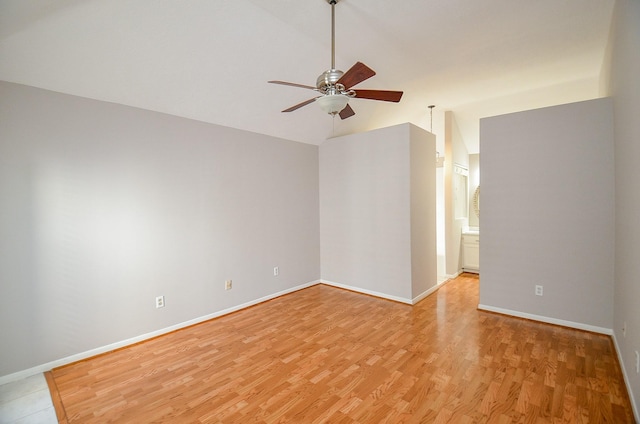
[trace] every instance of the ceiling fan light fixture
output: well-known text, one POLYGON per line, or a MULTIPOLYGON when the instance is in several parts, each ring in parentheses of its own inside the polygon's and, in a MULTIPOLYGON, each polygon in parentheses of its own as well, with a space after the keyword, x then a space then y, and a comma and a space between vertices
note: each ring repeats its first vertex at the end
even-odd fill
POLYGON ((335 115, 341 111, 348 105, 349 97, 343 94, 331 94, 317 98, 316 101, 322 110, 331 115, 335 115))
POLYGON ((291 112, 316 101, 322 110, 333 116, 338 115, 344 120, 356 114, 349 104, 349 98, 356 98, 392 102, 399 102, 402 96, 403 91, 353 89, 353 87, 377 74, 362 62, 356 62, 346 73, 335 68, 335 5, 341 0, 325 0, 331 7, 331 68, 320 75, 317 80, 315 87, 307 85, 274 80, 267 82, 313 90, 321 95, 302 102, 281 111, 284 112, 291 112))

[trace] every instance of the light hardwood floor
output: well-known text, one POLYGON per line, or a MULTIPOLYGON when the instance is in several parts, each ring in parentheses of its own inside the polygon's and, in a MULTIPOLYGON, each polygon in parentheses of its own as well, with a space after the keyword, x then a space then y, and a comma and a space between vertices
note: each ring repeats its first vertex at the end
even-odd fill
POLYGON ((465 273, 413 307, 322 285, 314 286, 235 313, 120 350, 53 370, 47 377, 61 422, 96 423, 206 422, 245 423, 634 423, 630 404, 610 337, 601 335, 478 311, 478 277, 465 273))

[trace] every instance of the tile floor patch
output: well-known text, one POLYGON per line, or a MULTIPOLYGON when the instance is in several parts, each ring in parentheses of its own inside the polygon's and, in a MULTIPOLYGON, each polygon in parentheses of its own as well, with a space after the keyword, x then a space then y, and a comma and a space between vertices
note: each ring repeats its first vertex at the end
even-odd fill
POLYGON ((0 424, 42 424, 57 423, 57 419, 56 415, 45 378, 43 374, 39 374, 17 381, 5 384, 0 386, 0 424))

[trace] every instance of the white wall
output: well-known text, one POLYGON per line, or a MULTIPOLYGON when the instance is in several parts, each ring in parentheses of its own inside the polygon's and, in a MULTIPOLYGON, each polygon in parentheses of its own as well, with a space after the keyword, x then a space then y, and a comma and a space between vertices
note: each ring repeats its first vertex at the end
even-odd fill
POLYGON ((476 189, 480 184, 480 163, 479 154, 470 154, 469 157, 469 195, 468 199, 469 211, 469 221, 468 223, 470 227, 480 227, 479 218, 475 212, 473 201, 476 189))
POLYGON ((444 166, 436 169, 436 215, 437 247, 437 268, 438 282, 443 282, 448 280, 446 269, 446 239, 445 210, 445 171, 444 166))
POLYGON ((618 0, 615 7, 612 34, 610 42, 611 54, 609 92, 613 99, 614 110, 615 154, 616 169, 615 174, 616 210, 615 255, 614 335, 635 408, 636 420, 640 421, 638 409, 640 405, 640 376, 635 369, 635 352, 640 350, 640 279, 640 213, 640 167, 638 163, 640 156, 640 3, 636 0, 618 0), (626 322, 626 337, 621 331, 626 322))
MULTIPOLYGON (((437 268, 438 282, 444 282, 449 278, 446 271, 446 241, 445 218, 445 171, 444 167, 436 168, 436 217, 437 239, 437 268)), ((445 116, 447 112, 434 108, 435 110, 426 110, 421 119, 413 123, 435 135, 436 139, 436 150, 441 157, 445 157, 445 116)))
POLYGON ((457 125, 454 113, 448 110, 445 114, 445 161, 444 166, 445 190, 444 194, 445 202, 445 234, 446 254, 445 258, 447 276, 455 276, 462 270, 461 255, 461 235, 464 228, 468 226, 468 218, 456 218, 455 213, 453 176, 455 163, 468 169, 469 165, 469 159, 468 152, 457 125))
POLYGON ((320 219, 322 280, 328 282, 410 303, 415 296, 414 289, 434 287, 436 282, 435 245, 435 137, 409 124, 396 126, 327 140, 320 147, 320 219), (417 257, 425 257, 423 262, 414 263, 413 248, 417 257), (425 225, 415 223, 423 213, 425 225), (414 277, 422 281, 413 282, 414 277))
POLYGON ((479 248, 482 270, 480 301, 482 307, 506 310, 543 319, 559 320, 567 324, 576 323, 586 328, 608 332, 613 326, 614 206, 613 111, 611 100, 606 98, 481 119, 480 164, 482 171, 482 241, 479 248), (534 296, 534 285, 544 285, 544 297, 534 296))
POLYGON ((318 280, 320 276, 319 249, 318 146, 302 144, 157 113, 0 82, 0 345, 0 377, 201 317, 318 280), (166 308, 156 310, 154 300, 157 295, 166 296, 166 308), (224 280, 233 279, 233 290, 224 291, 224 280), (280 266, 280 276, 273 277, 273 266, 280 266))

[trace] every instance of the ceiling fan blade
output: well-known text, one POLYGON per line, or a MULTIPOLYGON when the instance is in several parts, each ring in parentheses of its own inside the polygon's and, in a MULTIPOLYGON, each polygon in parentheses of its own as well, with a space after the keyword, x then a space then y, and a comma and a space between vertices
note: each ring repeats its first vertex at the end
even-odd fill
POLYGON ((359 98, 392 102, 399 102, 403 94, 402 91, 374 90, 356 90, 355 98, 359 98))
POLYGON ((315 87, 301 84, 293 83, 283 81, 271 80, 273 81, 268 81, 268 83, 283 85, 296 87, 314 90, 317 88, 315 87))
POLYGON ((341 111, 339 113, 340 118, 343 120, 355 115, 355 111, 353 110, 349 104, 347 104, 345 108, 341 111))
POLYGON ((361 62, 357 62, 356 64, 352 66, 349 70, 344 73, 336 83, 344 85, 346 89, 348 89, 373 76, 377 73, 361 62))
POLYGON ((310 99, 295 105, 284 110, 281 111, 283 112, 291 112, 296 110, 309 104, 314 102, 318 97, 322 97, 320 96, 313 98, 310 99))

